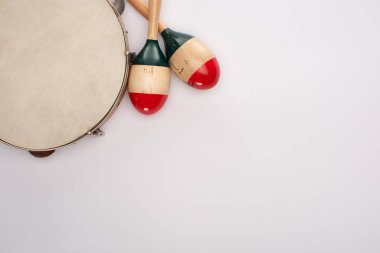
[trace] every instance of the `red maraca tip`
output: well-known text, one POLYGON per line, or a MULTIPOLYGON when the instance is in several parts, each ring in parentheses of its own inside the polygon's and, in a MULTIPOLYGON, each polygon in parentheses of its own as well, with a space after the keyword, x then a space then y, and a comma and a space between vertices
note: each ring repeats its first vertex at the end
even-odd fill
POLYGON ((216 58, 214 57, 199 68, 191 77, 188 82, 188 84, 197 89, 204 90, 209 89, 215 86, 219 80, 220 74, 220 69, 219 64, 216 58))
POLYGON ((132 103, 139 112, 145 115, 151 115, 157 112, 162 108, 166 101, 167 97, 167 95, 157 94, 134 93, 129 92, 129 95, 132 102, 132 103))

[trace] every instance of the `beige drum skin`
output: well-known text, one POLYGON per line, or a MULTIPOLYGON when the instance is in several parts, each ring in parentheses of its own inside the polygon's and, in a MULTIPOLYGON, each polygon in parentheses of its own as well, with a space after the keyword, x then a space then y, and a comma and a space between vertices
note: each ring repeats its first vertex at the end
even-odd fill
POLYGON ((0 0, 0 140, 13 146, 31 151, 48 151, 70 144, 95 131, 108 119, 119 103, 125 91, 128 72, 128 45, 125 30, 118 14, 108 1, 104 0, 0 0))

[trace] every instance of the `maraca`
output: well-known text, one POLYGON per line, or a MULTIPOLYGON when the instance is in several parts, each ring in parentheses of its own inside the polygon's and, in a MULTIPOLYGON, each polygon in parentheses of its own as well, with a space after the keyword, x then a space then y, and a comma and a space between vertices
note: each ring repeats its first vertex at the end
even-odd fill
MULTIPOLYGON (((203 90, 212 88, 217 84, 220 74, 220 70, 218 62, 214 55, 208 47, 198 39, 193 37, 193 36, 182 33, 176 32, 168 28, 163 24, 159 22, 159 30, 164 40, 166 51, 166 56, 169 61, 171 68, 181 80, 195 88, 203 90)), ((149 15, 148 8, 144 0, 129 0, 132 6, 141 13, 144 17, 148 18, 149 15)))
POLYGON ((138 111, 146 115, 154 114, 155 113, 162 108, 167 98, 170 87, 170 71, 167 60, 160 48, 157 40, 158 34, 158 23, 161 4, 161 0, 149 0, 149 28, 147 41, 144 47, 134 60, 133 60, 129 76, 128 88, 129 96, 133 104, 138 111))

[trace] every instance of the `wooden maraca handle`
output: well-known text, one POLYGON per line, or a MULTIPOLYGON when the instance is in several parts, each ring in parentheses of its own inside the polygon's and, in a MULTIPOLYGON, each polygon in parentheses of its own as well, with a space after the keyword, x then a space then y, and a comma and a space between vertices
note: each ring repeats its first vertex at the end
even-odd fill
MULTIPOLYGON (((149 19, 150 9, 146 3, 146 1, 144 0, 128 0, 133 7, 143 16, 147 19, 149 19)), ((158 30, 160 33, 164 31, 167 27, 162 23, 157 20, 158 24, 158 30)), ((161 0, 160 3, 161 5, 161 0)))
POLYGON ((151 40, 157 40, 158 38, 158 32, 159 20, 161 5, 162 0, 149 0, 149 22, 148 39, 151 40))

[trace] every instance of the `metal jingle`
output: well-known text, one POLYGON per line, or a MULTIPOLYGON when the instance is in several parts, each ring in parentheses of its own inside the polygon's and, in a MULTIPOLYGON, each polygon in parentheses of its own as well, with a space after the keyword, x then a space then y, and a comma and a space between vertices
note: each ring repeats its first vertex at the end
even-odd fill
POLYGON ((111 4, 116 8, 120 15, 122 15, 124 11, 125 7, 125 0, 110 0, 111 4))

